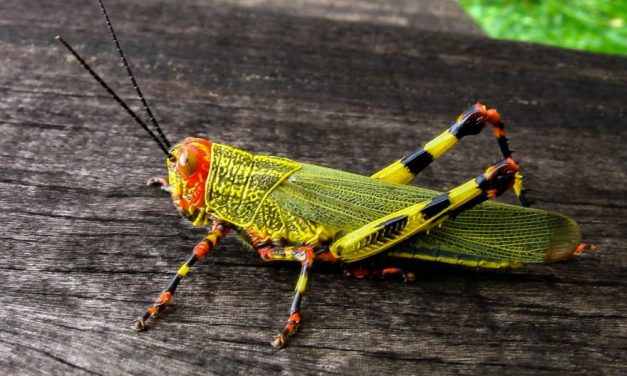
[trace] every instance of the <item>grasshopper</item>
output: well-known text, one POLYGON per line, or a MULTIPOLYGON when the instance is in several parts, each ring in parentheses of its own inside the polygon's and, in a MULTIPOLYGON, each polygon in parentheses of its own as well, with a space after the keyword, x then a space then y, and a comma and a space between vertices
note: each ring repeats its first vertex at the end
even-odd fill
POLYGON ((177 287, 195 263, 206 256, 230 230, 236 231, 244 242, 258 252, 263 261, 290 261, 300 263, 301 267, 287 321, 271 343, 281 349, 302 324, 301 303, 313 264, 319 262, 344 263, 348 274, 357 277, 399 275, 412 280, 413 274, 397 267, 363 268, 358 261, 382 255, 394 259, 416 259, 483 268, 512 268, 531 263, 542 263, 566 260, 592 247, 581 243, 578 224, 564 215, 530 208, 523 189, 520 168, 513 158, 499 113, 479 103, 466 109, 449 128, 432 140, 369 177, 272 156, 258 155, 201 138, 187 138, 173 146, 162 132, 135 79, 119 43, 104 5, 98 0, 117 51, 156 133, 103 81, 70 45, 61 38, 56 37, 82 65, 154 140, 166 156, 168 176, 148 181, 170 192, 175 208, 194 225, 208 228, 208 234, 198 243, 155 302, 136 322, 135 329, 140 332, 147 328, 147 321, 169 305, 177 287), (408 185, 422 170, 449 150, 463 137, 478 134, 486 126, 492 126, 503 159, 476 177, 446 192, 439 192, 408 185), (510 189, 519 197, 521 207, 489 201, 510 189))

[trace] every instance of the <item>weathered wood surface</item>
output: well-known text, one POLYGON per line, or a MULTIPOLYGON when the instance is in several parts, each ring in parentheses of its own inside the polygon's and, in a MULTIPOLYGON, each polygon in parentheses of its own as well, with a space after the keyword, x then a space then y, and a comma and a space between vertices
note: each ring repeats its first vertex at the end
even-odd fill
POLYGON ((456 2, 448 0, 388 0, 384 1, 376 0, 303 0, 299 1, 287 0, 217 0, 212 3, 222 7, 236 6, 253 9, 262 8, 264 12, 270 12, 290 15, 300 17, 316 17, 339 21, 354 22, 361 22, 406 27, 423 30, 450 32, 478 35, 485 35, 482 30, 461 8, 456 2))
MULTIPOLYGON (((510 271, 479 271, 434 264, 413 264, 417 282, 345 279, 334 267, 315 272, 304 306, 305 321, 301 332, 285 350, 273 351, 268 342, 285 319, 298 267, 264 264, 231 237, 181 285, 173 305, 146 334, 131 331, 132 320, 148 306, 203 233, 180 218, 163 192, 143 186, 148 177, 165 173, 162 155, 150 140, 53 40, 55 34, 64 34, 129 101, 135 96, 119 66, 96 5, 85 1, 46 2, 6 0, 0 3, 0 123, 2 158, 0 185, 0 220, 3 230, 0 258, 0 370, 8 374, 215 373, 388 373, 624 374, 626 370, 626 276, 625 101, 627 94, 627 60, 515 43, 490 41, 485 38, 364 22, 350 23, 253 7, 212 6, 200 1, 108 1, 111 15, 140 81, 171 139, 200 135, 260 153, 268 153, 368 174, 446 128, 461 109, 479 99, 501 110, 538 207, 560 211, 579 220, 585 239, 597 245, 601 252, 569 262, 510 271)), ((468 140, 420 176, 419 184, 444 190, 472 177, 498 157, 493 140, 488 134, 468 140)))

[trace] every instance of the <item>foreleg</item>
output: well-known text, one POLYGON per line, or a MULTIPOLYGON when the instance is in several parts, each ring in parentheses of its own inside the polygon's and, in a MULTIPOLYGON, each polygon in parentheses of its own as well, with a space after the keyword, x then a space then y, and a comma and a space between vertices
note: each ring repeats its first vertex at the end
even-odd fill
POLYGON ((225 222, 215 220, 209 234, 194 247, 192 254, 183 265, 182 265, 155 302, 136 322, 135 330, 142 331, 147 328, 146 323, 149 318, 155 316, 169 304, 182 278, 186 276, 192 266, 199 260, 206 256, 228 232, 231 226, 225 222))

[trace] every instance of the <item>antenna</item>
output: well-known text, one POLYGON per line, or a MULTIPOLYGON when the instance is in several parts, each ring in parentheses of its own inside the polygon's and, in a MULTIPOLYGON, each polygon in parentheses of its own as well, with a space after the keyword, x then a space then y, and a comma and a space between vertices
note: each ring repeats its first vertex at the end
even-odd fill
POLYGON ((117 51, 122 61, 123 65, 140 100, 144 108, 148 115, 149 119, 158 133, 166 147, 170 148, 171 144, 170 143, 163 133, 156 120, 133 74, 127 61, 114 30, 111 22, 102 0, 98 0, 102 12, 111 35, 117 51))
POLYGON ((58 36, 55 39, 65 46, 69 51, 90 74, 126 111, 141 127, 149 133, 149 134, 162 150, 168 158, 173 158, 166 146, 162 142, 148 127, 138 116, 104 81, 68 43, 64 39, 58 36))

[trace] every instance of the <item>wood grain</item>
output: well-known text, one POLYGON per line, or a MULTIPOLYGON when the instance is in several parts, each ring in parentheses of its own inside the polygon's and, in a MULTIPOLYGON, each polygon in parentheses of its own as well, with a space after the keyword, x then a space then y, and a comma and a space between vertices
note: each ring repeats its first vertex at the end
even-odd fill
MULTIPOLYGON (((288 265, 266 265, 231 236, 181 284, 174 302, 149 331, 139 335, 131 330, 132 320, 148 306, 203 233, 178 216, 166 195, 143 185, 148 177, 165 174, 162 155, 149 139, 52 39, 63 34, 130 103, 135 96, 119 64, 95 3, 79 1, 53 2, 5 0, 0 5, 0 130, 1 134, 0 221, 4 227, 0 257, 0 368, 8 374, 207 374, 249 373, 426 374, 624 374, 626 370, 626 217, 625 162, 627 59, 517 43, 493 41, 470 32, 409 27, 371 19, 357 8, 354 23, 303 9, 289 10, 265 2, 252 7, 243 2, 107 1, 110 13, 139 81, 171 140, 196 134, 258 153, 272 154, 366 174, 376 171, 447 127, 461 110, 479 99, 501 110, 537 207, 561 211, 579 221, 586 241, 596 244, 601 251, 570 262, 509 271, 483 271, 425 263, 411 264, 417 282, 346 279, 333 267, 316 269, 303 306, 304 327, 288 348, 275 352, 268 343, 285 318, 299 268, 288 265)), ((486 134, 468 140, 423 173, 416 183, 444 190, 471 178, 499 157, 493 139, 486 134)))

